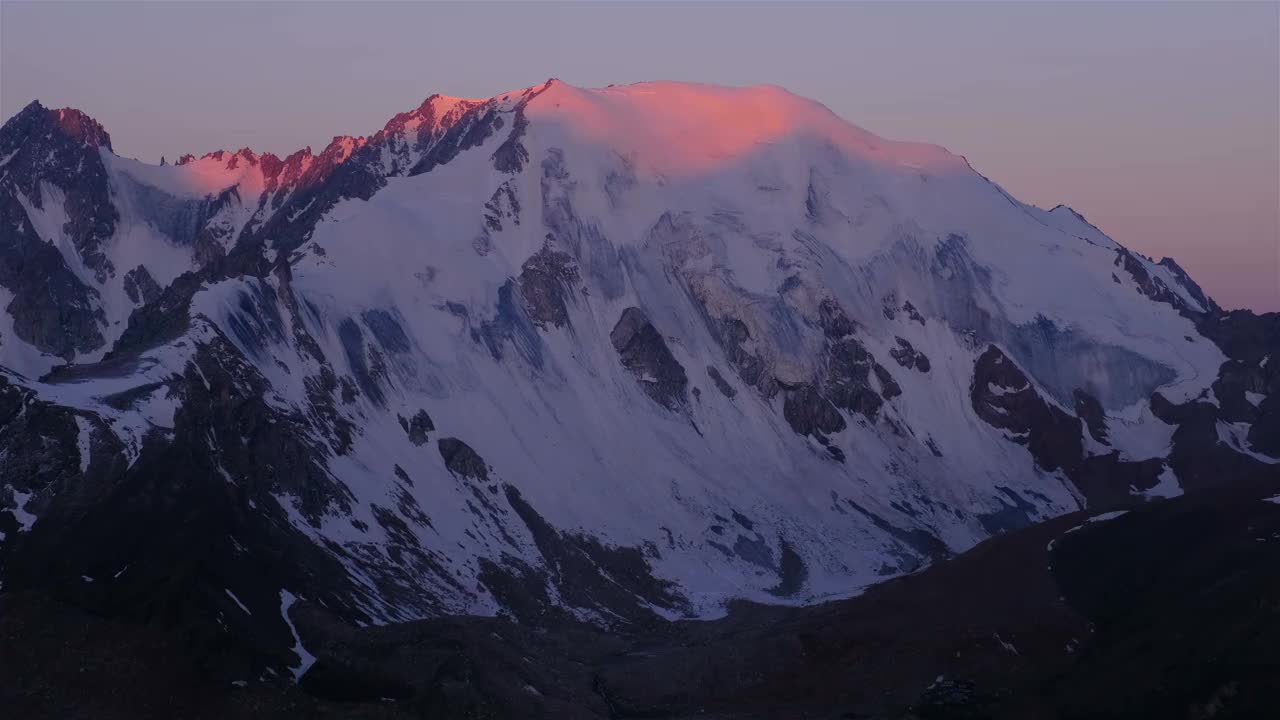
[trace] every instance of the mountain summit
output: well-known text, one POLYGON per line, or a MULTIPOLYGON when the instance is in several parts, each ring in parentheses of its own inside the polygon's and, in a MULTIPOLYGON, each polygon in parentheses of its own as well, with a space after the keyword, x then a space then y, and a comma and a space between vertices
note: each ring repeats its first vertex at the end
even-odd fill
POLYGON ((1276 316, 1221 312, 1181 268, 1128 251, 1070 209, 1024 205, 941 147, 881 139, 778 87, 733 88, 666 82, 583 90, 555 80, 481 101, 433 96, 368 137, 338 137, 319 154, 216 153, 159 167, 113 155, 107 133, 81 113, 30 106, 0 128, 0 576, 6 589, 38 589, 99 612, 162 621, 260 673, 301 674, 308 658, 289 611, 295 602, 319 604, 349 623, 379 623, 459 613, 575 617, 602 625, 641 625, 662 618, 718 616, 733 598, 799 605, 848 594, 951 556, 993 535, 1080 509, 1142 504, 1239 477, 1273 476, 1280 453, 1280 379, 1276 316))

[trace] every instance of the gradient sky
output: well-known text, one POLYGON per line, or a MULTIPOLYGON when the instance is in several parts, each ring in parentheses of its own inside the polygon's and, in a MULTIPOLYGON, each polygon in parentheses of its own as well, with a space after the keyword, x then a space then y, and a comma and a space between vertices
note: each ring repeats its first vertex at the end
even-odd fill
POLYGON ((658 78, 736 84, 773 83, 823 102, 847 120, 886 137, 942 143, 1022 200, 1047 207, 1068 203, 1117 240, 1148 255, 1176 257, 1223 306, 1280 311, 1280 3, 1076 3, 622 4, 206 3, 25 3, 0 1, 0 114, 6 119, 36 97, 50 107, 77 106, 106 125, 118 153, 147 160, 245 146, 282 155, 308 144, 318 151, 335 134, 368 134, 433 92, 482 98, 556 77, 586 88, 658 78))

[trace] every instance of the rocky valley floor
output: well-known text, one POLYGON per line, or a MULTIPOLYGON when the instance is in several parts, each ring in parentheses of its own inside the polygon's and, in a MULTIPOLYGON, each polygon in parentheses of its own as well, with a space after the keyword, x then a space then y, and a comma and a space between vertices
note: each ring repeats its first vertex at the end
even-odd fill
POLYGON ((612 632, 555 615, 533 624, 504 618, 454 617, 367 628, 344 625, 317 605, 301 604, 292 612, 304 648, 315 659, 298 681, 238 682, 219 669, 234 665, 216 647, 193 646, 180 632, 102 616, 33 593, 0 594, 0 703, 9 717, 34 718, 742 718, 1274 718, 1280 676, 1280 481, 1208 490, 1123 511, 1099 514, 1077 513, 994 538, 953 559, 875 587, 860 596, 803 609, 742 603, 720 620, 662 623, 612 632))

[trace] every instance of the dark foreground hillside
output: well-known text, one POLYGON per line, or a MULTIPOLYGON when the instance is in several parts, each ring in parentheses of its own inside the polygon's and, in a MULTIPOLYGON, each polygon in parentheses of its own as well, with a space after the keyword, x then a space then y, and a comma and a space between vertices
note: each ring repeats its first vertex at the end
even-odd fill
POLYGON ((1280 504, 1264 500, 1280 491, 1280 481, 1271 486, 1228 486, 1138 508, 1118 517, 1090 522, 1080 513, 998 537, 957 558, 871 589, 860 597, 802 609, 740 604, 724 620, 662 624, 614 636, 564 618, 548 617, 537 623, 491 618, 450 618, 363 629, 338 624, 321 607, 302 604, 292 613, 307 650, 319 658, 295 687, 283 680, 235 684, 202 668, 235 666, 215 648, 194 647, 180 635, 97 616, 33 594, 0 594, 0 706, 14 718, 829 718, 1270 718, 1280 706, 1280 504))

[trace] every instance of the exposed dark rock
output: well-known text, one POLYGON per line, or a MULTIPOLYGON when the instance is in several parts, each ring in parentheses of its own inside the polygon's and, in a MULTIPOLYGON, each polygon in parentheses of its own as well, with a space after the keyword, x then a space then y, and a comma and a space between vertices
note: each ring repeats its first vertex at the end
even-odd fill
POLYGON ((161 289, 144 265, 140 265, 124 275, 123 288, 130 300, 136 304, 145 304, 153 301, 160 295, 161 289))
POLYGON ((1027 445, 1037 463, 1047 471, 1074 466, 1083 456, 1080 420, 1043 400, 1034 389, 1026 375, 1001 351, 993 345, 980 356, 975 366, 971 395, 973 406, 979 417, 992 426, 1010 431, 1015 441, 1027 445))
MULTIPOLYGON (((823 393, 838 407, 873 419, 883 405, 883 398, 872 389, 869 378, 872 370, 880 377, 882 369, 860 343, 852 337, 828 344, 825 353, 825 374, 822 384, 823 393)), ((898 389, 895 383, 886 388, 887 395, 898 389)))
POLYGON ((419 591, 419 587, 426 582, 462 590, 461 585, 448 568, 445 559, 435 552, 424 547, 411 523, 421 530, 434 531, 431 521, 421 510, 411 494, 401 486, 394 491, 398 511, 377 505, 371 505, 372 516, 388 537, 386 553, 390 562, 382 565, 382 572, 373 580, 380 592, 387 595, 396 596, 419 591))
POLYGON ((623 365, 636 377, 645 393, 655 401, 670 410, 676 410, 687 405, 686 389, 688 382, 685 371, 671 353, 664 338, 651 323, 643 311, 635 307, 625 309, 610 335, 611 342, 619 354, 623 365))
POLYGON ((925 325, 925 320, 924 318, 913 305, 910 301, 905 301, 902 307, 903 312, 905 312, 910 320, 921 325, 925 325))
POLYGON ((396 477, 409 486, 413 486, 413 481, 406 471, 397 464, 394 467, 394 473, 396 477))
POLYGON ((1090 434, 1096 442, 1109 443, 1104 409, 1095 397, 1082 389, 1075 389, 1074 394, 1076 415, 1083 420, 1090 434))
MULTIPOLYGON (((23 472, 21 457, 33 457, 32 437, 45 437, 44 449, 52 453, 30 477, 62 485, 54 494, 34 493, 41 506, 27 505, 40 518, 16 547, 10 542, 4 562, 6 591, 38 591, 111 617, 125 618, 182 634, 191 657, 204 664, 208 675, 224 679, 260 677, 267 667, 280 672, 292 663, 294 638, 279 615, 281 582, 324 601, 353 620, 366 617, 355 602, 364 593, 335 558, 292 525, 290 515, 318 525, 322 516, 351 513, 349 492, 323 466, 327 452, 312 443, 307 418, 282 414, 264 400, 265 381, 224 338, 202 344, 174 386, 181 396, 171 432, 148 434, 131 461, 105 426, 90 433, 90 459, 78 457, 76 422, 62 414, 59 431, 30 424, 43 421, 38 403, 27 407, 21 422, 3 422, 4 432, 20 433, 28 448, 19 455, 5 449, 4 471, 23 472), (246 614, 228 597, 227 588, 252 612, 246 614)), ((407 607, 428 608, 419 585, 413 593, 393 595, 407 607)), ((80 419, 97 429, 102 423, 91 417, 80 419)), ((118 393, 122 404, 138 392, 118 393)))
POLYGON ((846 314, 836 301, 826 297, 819 304, 819 322, 825 336, 830 339, 837 341, 852 335, 856 332, 856 325, 846 314))
POLYGON ((742 380, 749 386, 757 387, 765 398, 772 398, 780 387, 768 373, 763 359, 747 350, 745 346, 751 339, 751 334, 745 323, 736 318, 722 318, 712 323, 712 329, 725 353, 727 358, 742 380))
POLYGON ((438 166, 448 163, 463 151, 479 146, 505 124, 500 113, 488 103, 469 108, 429 149, 407 174, 413 176, 429 172, 438 166))
POLYGON ((1274 354, 1280 350, 1280 313, 1255 314, 1245 310, 1235 310, 1221 315, 1204 318, 1197 325, 1197 330, 1210 339, 1231 359, 1253 366, 1260 365, 1263 359, 1270 356, 1268 367, 1272 373, 1280 372, 1273 363, 1280 362, 1274 354))
POLYGON ((416 446, 421 446, 428 442, 428 432, 435 430, 435 426, 426 411, 420 409, 412 418, 407 420, 402 416, 398 416, 399 421, 408 436, 409 440, 416 446))
POLYGON ((527 100, 519 105, 515 111, 511 130, 507 138, 492 155, 494 168, 499 172, 511 174, 520 173, 529 159, 529 154, 521 142, 528 125, 524 108, 527 100))
POLYGON ((267 276, 271 269, 262 256, 260 247, 251 243, 242 243, 227 255, 207 264, 199 270, 182 274, 166 287, 155 301, 136 308, 130 315, 127 327, 106 357, 112 359, 135 356, 145 349, 178 337, 189 328, 191 323, 190 304, 194 294, 213 282, 230 277, 262 278, 267 276))
POLYGON ((992 346, 978 359, 971 393, 975 411, 985 422, 1013 433, 1012 440, 1027 445, 1037 464, 1047 470, 1062 469, 1093 506, 1102 507, 1130 501, 1132 493, 1148 490, 1158 485, 1167 465, 1172 468, 1182 489, 1192 489, 1216 485, 1229 479, 1241 482, 1273 472, 1271 466, 1219 442, 1217 426, 1220 408, 1207 402, 1192 401, 1176 406, 1158 393, 1152 395, 1151 410, 1162 421, 1177 426, 1173 434, 1173 445, 1169 458, 1154 458, 1138 461, 1121 460, 1118 450, 1104 455, 1084 455, 1083 433, 1087 431, 1100 443, 1108 442, 1104 416, 1093 397, 1081 391, 1076 394, 1078 419, 1042 398, 1024 375, 1008 357, 992 346))
POLYGON ((1214 341, 1230 359, 1221 369, 1214 390, 1221 403, 1224 417, 1233 422, 1252 422, 1247 439, 1252 450, 1273 457, 1280 457, 1280 313, 1255 314, 1247 311, 1235 311, 1203 319, 1196 327, 1200 332, 1214 341), (1253 408, 1244 392, 1263 396, 1259 405, 1253 408))
POLYGON ((1152 395, 1150 407, 1155 416, 1167 423, 1177 425, 1172 438, 1172 448, 1166 462, 1175 472, 1181 486, 1186 490, 1210 488, 1227 483, 1245 482, 1251 479, 1273 477, 1277 474, 1275 466, 1243 453, 1251 448, 1233 448, 1220 441, 1218 428, 1220 409, 1211 403, 1193 400, 1177 406, 1158 393, 1152 395))
POLYGON ((769 590, 770 593, 781 597, 785 597, 793 595, 802 589, 808 575, 808 570, 803 559, 785 539, 779 539, 780 557, 778 572, 780 580, 778 584, 769 590))
POLYGON ((118 214, 111 200, 107 174, 99 148, 111 149, 110 137, 100 124, 78 110, 67 108, 56 110, 46 109, 38 102, 33 102, 0 127, 0 157, 6 158, 4 187, 0 187, 0 194, 16 202, 12 191, 16 190, 37 208, 44 209, 45 203, 53 201, 41 191, 41 183, 46 182, 62 190, 67 221, 62 228, 86 268, 90 270, 99 284, 114 274, 114 268, 105 255, 104 246, 114 233, 118 214))
POLYGON ((484 218, 485 226, 489 231, 498 232, 504 230, 503 219, 511 220, 516 227, 520 225, 520 204, 510 180, 501 184, 494 192, 490 199, 484 206, 485 211, 484 218))
POLYGON ((449 471, 456 475, 483 483, 489 480, 487 464, 483 460, 470 446, 456 438, 441 438, 438 442, 439 451, 449 471))
POLYGON ((900 387, 889 372, 885 367, 877 363, 873 366, 873 370, 880 384, 882 398, 888 400, 900 395, 902 392, 900 387))
POLYGON ((785 391, 783 411, 785 419, 796 433, 802 435, 810 435, 822 440, 826 436, 840 432, 846 427, 846 423, 834 405, 811 385, 806 384, 785 391))
POLYGON ((351 448, 355 431, 353 423, 337 411, 335 403, 335 393, 341 386, 343 403, 349 403, 355 400, 355 387, 344 377, 341 385, 331 368, 326 364, 321 367, 319 374, 307 376, 303 381, 306 393, 309 410, 319 421, 319 428, 329 442, 332 450, 339 455, 345 455, 351 448))
POLYGON ((670 582, 655 578, 643 553, 637 548, 606 546, 593 537, 559 531, 542 518, 514 487, 505 484, 505 493, 509 503, 526 525, 546 563, 548 573, 564 601, 579 608, 604 608, 625 622, 651 622, 657 617, 646 604, 672 610, 685 610, 687 603, 670 582))
POLYGON ((726 397, 731 399, 735 397, 737 392, 723 377, 720 373, 714 366, 708 365, 706 369, 708 375, 718 390, 726 397))
POLYGON ((1165 257, 1158 264, 1173 273, 1177 281, 1191 297, 1195 300, 1211 315, 1218 315, 1222 313, 1222 309, 1218 306, 1174 259, 1170 257, 1165 257))
MULTIPOLYGON (((26 510, 35 515, 42 514, 41 509, 49 499, 69 487, 73 487, 79 482, 81 459, 77 447, 78 428, 75 414, 68 409, 39 400, 33 392, 22 386, 10 383, 5 374, 0 373, 0 458, 0 532, 11 534, 16 532, 16 522, 7 527, 2 526, 5 512, 17 517, 15 491, 28 495, 26 510)), ((92 448, 95 465, 121 461, 121 449, 110 432, 94 433, 92 448)))
POLYGON ((573 290, 579 280, 577 268, 568 254, 554 250, 547 244, 522 264, 522 271, 519 278, 520 289, 527 313, 534 324, 544 328, 548 323, 556 327, 562 327, 569 323, 567 300, 574 298, 573 290))
POLYGON ((901 366, 908 369, 914 369, 927 374, 931 368, 931 363, 925 354, 914 349, 910 342, 900 337, 895 337, 897 346, 889 350, 890 356, 901 366))
POLYGON ((1140 261, 1127 249, 1119 248, 1114 263, 1117 267, 1123 268, 1132 278, 1138 287, 1138 291, 1152 300, 1170 305, 1183 314, 1194 318, 1202 314, 1193 309, 1174 291, 1166 286, 1162 279, 1149 273, 1140 261))
POLYGON ((513 617, 522 623, 545 623, 551 618, 567 614, 551 599, 549 577, 545 571, 531 567, 521 559, 505 554, 499 562, 482 557, 479 561, 481 571, 478 577, 480 582, 504 608, 503 615, 513 617))
POLYGON ((19 338, 44 352, 69 360, 77 353, 88 353, 100 347, 105 343, 99 326, 106 323, 99 308, 97 291, 85 285, 67 266, 60 252, 38 236, 20 202, 9 193, 0 191, 0 226, 7 228, 0 236, 0 284, 14 295, 5 310, 13 319, 13 331, 19 338))
POLYGON ((1280 389, 1280 379, 1272 376, 1280 373, 1268 373, 1266 368, 1236 360, 1226 360, 1219 369, 1218 377, 1212 386, 1212 391, 1220 406, 1219 416, 1229 422, 1255 423, 1264 418, 1265 412, 1263 408, 1269 395, 1280 389))
POLYGON ((1118 450, 1104 455, 1086 456, 1078 466, 1072 468, 1068 474, 1073 483, 1089 501, 1090 506, 1097 507, 1115 506, 1132 501, 1133 493, 1149 490, 1157 485, 1165 468, 1165 461, 1159 457, 1138 461, 1121 460, 1118 450))

